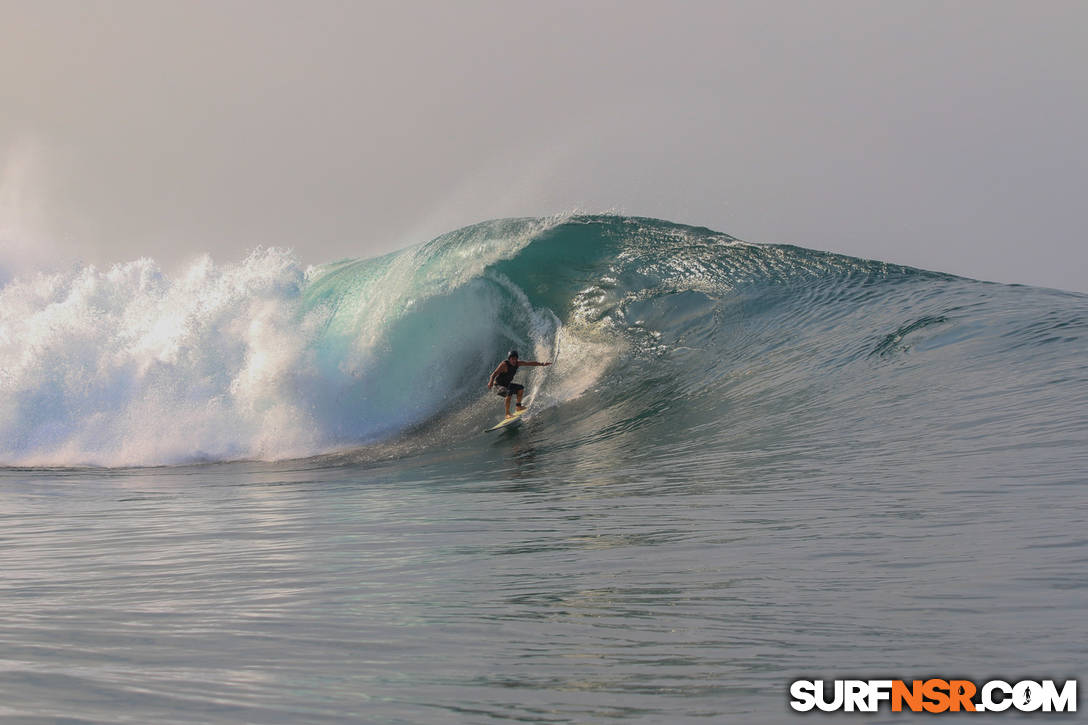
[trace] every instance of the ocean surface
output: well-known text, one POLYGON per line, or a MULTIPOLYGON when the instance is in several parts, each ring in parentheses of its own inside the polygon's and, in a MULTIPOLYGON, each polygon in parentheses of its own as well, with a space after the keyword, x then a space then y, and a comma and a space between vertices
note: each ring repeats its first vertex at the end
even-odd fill
MULTIPOLYGON (((304 267, 287 250, 259 249, 237 265, 204 260, 168 276, 152 260, 17 279, 0 288, 0 721, 27 723, 738 723, 795 721, 902 722, 908 715, 800 715, 789 710, 789 683, 796 679, 965 677, 976 681, 1083 677, 1088 647, 1088 295, 993 283, 789 246, 749 244, 707 229, 618 215, 488 221, 384 257, 304 267), (502 400, 486 391, 486 378, 510 348, 554 366, 519 371, 532 405, 521 427, 485 435, 502 414, 502 400)), ((1020 720, 1010 711, 971 722, 1020 720)))

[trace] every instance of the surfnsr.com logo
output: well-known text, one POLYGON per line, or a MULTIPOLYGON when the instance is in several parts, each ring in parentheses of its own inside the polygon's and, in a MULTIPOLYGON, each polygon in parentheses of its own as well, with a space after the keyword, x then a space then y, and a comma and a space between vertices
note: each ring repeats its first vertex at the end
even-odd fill
POLYGON ((903 680, 796 680, 790 685, 790 707, 799 712, 821 711, 876 712, 886 706, 893 712, 905 711, 935 713, 958 712, 1001 712, 1009 710, 1024 712, 1077 712, 1077 680, 1068 680, 1059 686, 1054 680, 1027 680, 1011 683, 1001 680, 991 680, 980 685, 968 680, 931 678, 907 682, 903 680))

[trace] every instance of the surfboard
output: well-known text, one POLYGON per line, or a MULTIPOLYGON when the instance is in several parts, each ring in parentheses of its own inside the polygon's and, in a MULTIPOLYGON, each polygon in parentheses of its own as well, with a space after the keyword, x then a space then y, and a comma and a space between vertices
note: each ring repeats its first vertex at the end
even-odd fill
POLYGON ((506 418, 494 426, 486 430, 485 433, 520 424, 522 417, 527 411, 527 410, 515 411, 511 418, 506 418))

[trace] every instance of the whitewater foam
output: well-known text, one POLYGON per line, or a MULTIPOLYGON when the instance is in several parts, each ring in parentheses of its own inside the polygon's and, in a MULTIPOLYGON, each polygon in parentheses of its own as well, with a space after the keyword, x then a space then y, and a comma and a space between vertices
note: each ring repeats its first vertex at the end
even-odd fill
POLYGON ((258 249, 239 264, 217 264, 206 255, 172 278, 151 259, 15 279, 0 291, 0 461, 8 465, 155 465, 207 460, 295 458, 381 440, 478 398, 485 369, 506 339, 547 359, 559 322, 553 313, 533 308, 524 293, 499 273, 483 274, 488 265, 515 254, 554 220, 488 224, 384 257, 305 269, 287 249, 258 249))
POLYGON ((75 271, 16 280, 0 290, 0 358, 4 372, 0 387, 0 457, 7 463, 30 465, 171 463, 188 460, 259 454, 269 449, 305 451, 315 443, 304 422, 310 413, 292 392, 296 378, 311 367, 307 345, 322 320, 298 313, 304 273, 290 254, 280 250, 257 250, 241 264, 218 266, 205 256, 175 280, 166 276, 152 260, 143 259, 101 270, 91 266, 75 271))

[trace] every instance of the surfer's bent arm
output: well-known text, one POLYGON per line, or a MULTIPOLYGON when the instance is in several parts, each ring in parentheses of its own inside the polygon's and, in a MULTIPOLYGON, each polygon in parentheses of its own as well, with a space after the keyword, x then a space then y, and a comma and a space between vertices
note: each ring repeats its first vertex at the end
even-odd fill
POLYGON ((490 388, 494 385, 494 381, 499 374, 506 362, 504 361, 499 364, 495 370, 491 375, 489 379, 487 387, 490 388))

